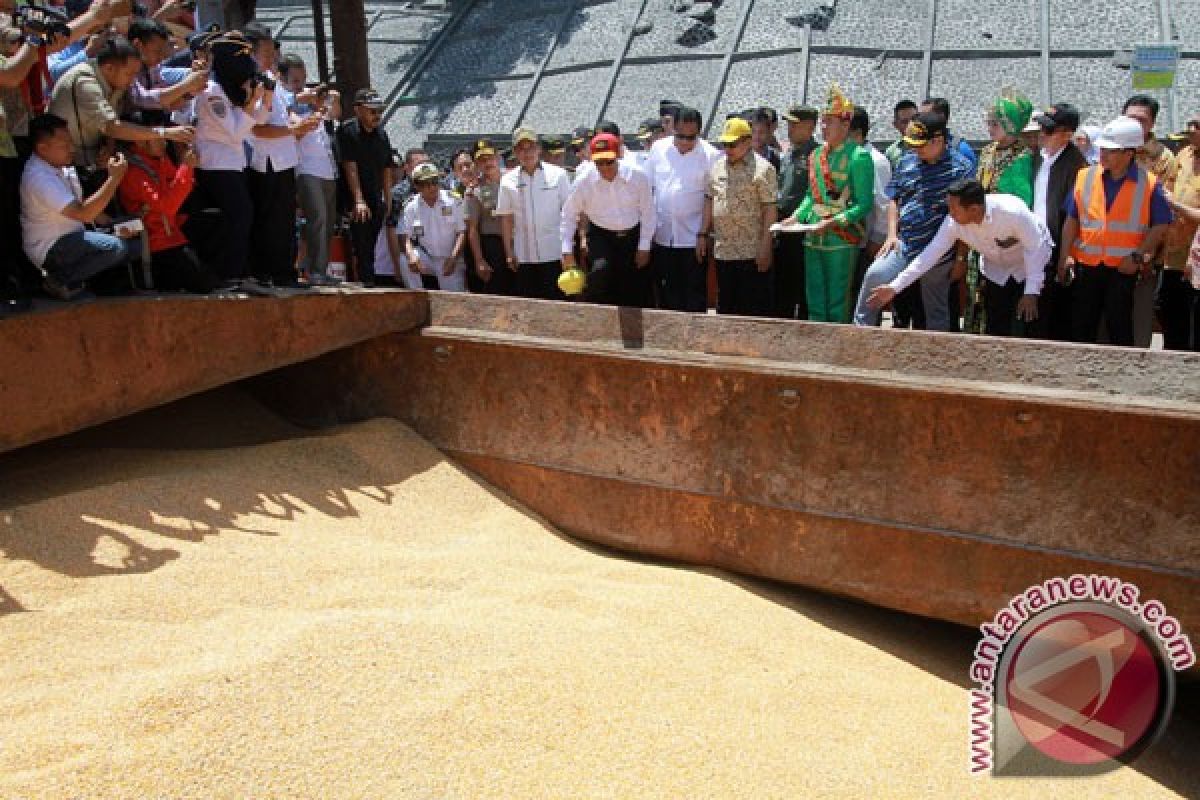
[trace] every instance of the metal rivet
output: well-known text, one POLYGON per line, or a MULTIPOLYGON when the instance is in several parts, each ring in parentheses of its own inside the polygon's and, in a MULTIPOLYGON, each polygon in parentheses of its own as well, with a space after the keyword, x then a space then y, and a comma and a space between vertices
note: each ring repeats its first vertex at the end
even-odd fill
POLYGON ((435 360, 439 362, 445 362, 450 358, 452 350, 450 346, 436 346, 433 352, 435 360))

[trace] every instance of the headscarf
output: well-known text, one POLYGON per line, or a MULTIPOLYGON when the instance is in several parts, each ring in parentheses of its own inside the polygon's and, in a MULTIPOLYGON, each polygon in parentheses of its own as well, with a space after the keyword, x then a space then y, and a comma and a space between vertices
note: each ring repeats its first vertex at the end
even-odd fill
POLYGON ((1031 118, 1033 106, 1029 99, 1013 89, 1005 89, 997 100, 993 103, 992 111, 1007 135, 1011 137, 1019 137, 1031 118))
POLYGON ((1089 164, 1096 164, 1099 160, 1099 150, 1095 143, 1102 131, 1101 126, 1091 125, 1083 125, 1077 133, 1086 136, 1088 143, 1087 148, 1082 151, 1089 164))

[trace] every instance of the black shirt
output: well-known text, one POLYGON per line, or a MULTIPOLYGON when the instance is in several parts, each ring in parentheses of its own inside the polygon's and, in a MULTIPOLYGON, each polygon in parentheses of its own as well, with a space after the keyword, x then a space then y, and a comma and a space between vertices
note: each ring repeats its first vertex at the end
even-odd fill
POLYGON ((362 131, 358 119, 351 119, 341 125, 337 134, 337 141, 341 162, 356 163, 359 181, 364 200, 371 206, 383 206, 383 170, 394 166, 390 141, 385 131, 380 127, 369 133, 362 131))

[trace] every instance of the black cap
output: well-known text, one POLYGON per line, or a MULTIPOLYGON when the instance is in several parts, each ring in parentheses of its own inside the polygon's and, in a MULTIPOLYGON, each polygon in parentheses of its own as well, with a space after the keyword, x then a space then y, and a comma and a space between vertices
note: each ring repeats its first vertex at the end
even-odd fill
POLYGON ((1078 130, 1081 120, 1080 112, 1072 105, 1065 103, 1057 103, 1035 114, 1035 119, 1043 131, 1049 132, 1059 127, 1072 131, 1078 130))
POLYGON ((650 139, 654 134, 663 132, 664 128, 661 118, 646 118, 639 126, 637 133, 638 139, 650 139))
POLYGON ((189 49, 194 53, 206 47, 216 38, 220 35, 220 27, 215 22, 207 27, 204 31, 195 33, 190 36, 187 41, 189 49))
POLYGON ((679 111, 683 108, 682 104, 677 101, 664 99, 659 102, 659 117, 670 115, 673 116, 677 116, 679 111))
POLYGON ((565 145, 562 137, 542 137, 539 143, 544 151, 554 154, 565 151, 565 145))
POLYGON ((362 105, 369 108, 383 108, 385 104, 381 96, 372 88, 366 87, 358 90, 355 95, 354 102, 355 105, 362 105))
POLYGON ((583 146, 594 137, 594 131, 590 128, 586 126, 580 126, 575 129, 571 136, 571 144, 577 146, 583 146))
POLYGON ((256 43, 260 41, 269 40, 273 41, 273 37, 269 28, 261 22, 255 21, 249 21, 240 29, 246 39, 252 43, 256 43))
POLYGON ((902 140, 911 147, 922 147, 938 135, 945 136, 946 130, 946 118, 941 114, 934 112, 924 112, 916 115, 909 124, 902 140))
POLYGON ((819 111, 814 107, 806 105, 792 105, 787 109, 783 115, 784 120, 790 122, 810 121, 815 122, 819 119, 819 111))

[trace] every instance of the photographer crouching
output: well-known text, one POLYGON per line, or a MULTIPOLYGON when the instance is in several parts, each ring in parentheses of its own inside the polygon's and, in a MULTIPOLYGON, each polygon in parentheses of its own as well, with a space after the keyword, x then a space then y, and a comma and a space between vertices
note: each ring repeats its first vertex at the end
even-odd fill
MULTIPOLYGON (((181 290, 201 294, 212 292, 218 281, 213 256, 220 253, 220 248, 213 250, 210 243, 223 241, 220 211, 215 209, 197 211, 184 215, 183 210, 195 185, 195 169, 200 159, 193 148, 188 148, 178 162, 172 159, 166 142, 158 139, 132 143, 127 147, 129 167, 120 183, 118 197, 124 210, 139 217, 145 229, 148 252, 142 254, 143 263, 149 268, 155 290, 181 290), (204 247, 194 248, 192 242, 209 243, 206 252, 204 247)), ((147 126, 162 125, 167 115, 163 112, 143 111, 134 116, 133 122, 147 126)))
POLYGON ((87 287, 100 292, 127 289, 129 284, 126 266, 131 254, 140 250, 140 240, 126 241, 116 236, 88 229, 111 203, 129 165, 122 153, 111 157, 106 164, 107 178, 92 194, 85 197, 74 167, 74 146, 65 120, 53 114, 44 114, 31 121, 29 131, 34 151, 23 172, 21 182, 21 222, 25 252, 31 261, 44 274, 44 290, 52 296, 65 301, 79 297, 87 287))

